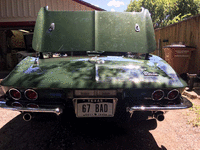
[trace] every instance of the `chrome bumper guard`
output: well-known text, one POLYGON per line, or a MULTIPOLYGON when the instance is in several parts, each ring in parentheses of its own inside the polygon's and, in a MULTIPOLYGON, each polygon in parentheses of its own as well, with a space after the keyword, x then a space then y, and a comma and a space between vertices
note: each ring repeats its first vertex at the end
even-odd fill
POLYGON ((3 101, 1 98, 0 100, 0 108, 1 108, 14 111, 29 112, 35 112, 50 113, 54 113, 58 115, 60 115, 63 111, 63 109, 58 107, 56 108, 32 108, 18 107, 14 107, 8 106, 6 105, 6 101, 3 101))
POLYGON ((194 105, 188 100, 186 100, 188 99, 184 97, 183 96, 180 104, 170 105, 166 105, 158 106, 154 105, 146 106, 140 106, 126 107, 126 111, 132 113, 135 111, 154 111, 169 110, 173 110, 182 109, 186 109, 191 107, 194 105))

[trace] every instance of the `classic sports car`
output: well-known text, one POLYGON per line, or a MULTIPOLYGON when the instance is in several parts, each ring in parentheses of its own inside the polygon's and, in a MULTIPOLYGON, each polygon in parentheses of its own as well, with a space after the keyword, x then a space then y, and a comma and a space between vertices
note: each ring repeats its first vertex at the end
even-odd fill
POLYGON ((187 85, 165 61, 159 57, 151 54, 156 48, 154 31, 149 11, 143 8, 141 12, 113 12, 91 11, 49 11, 45 8, 41 8, 38 15, 34 32, 33 43, 33 49, 37 52, 37 57, 27 57, 20 62, 14 69, 1 83, 4 93, 0 100, 0 107, 24 113, 23 118, 27 121, 31 120, 31 113, 35 113, 39 112, 60 114, 67 110, 71 110, 77 118, 103 118, 105 117, 122 119, 136 116, 141 113, 145 118, 154 117, 161 121, 164 119, 163 111, 167 110, 184 109, 192 106, 191 102, 180 95, 187 85))

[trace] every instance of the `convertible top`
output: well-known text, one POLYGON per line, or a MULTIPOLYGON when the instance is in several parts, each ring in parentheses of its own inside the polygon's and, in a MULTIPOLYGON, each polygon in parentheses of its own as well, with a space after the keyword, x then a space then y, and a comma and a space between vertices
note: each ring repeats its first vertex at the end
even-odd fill
POLYGON ((33 41, 33 50, 40 52, 56 52, 79 51, 91 51, 124 52, 151 53, 156 49, 156 45, 154 31, 150 15, 148 10, 143 8, 141 12, 118 12, 96 11, 48 11, 45 7, 40 9, 37 19, 34 32, 33 41))

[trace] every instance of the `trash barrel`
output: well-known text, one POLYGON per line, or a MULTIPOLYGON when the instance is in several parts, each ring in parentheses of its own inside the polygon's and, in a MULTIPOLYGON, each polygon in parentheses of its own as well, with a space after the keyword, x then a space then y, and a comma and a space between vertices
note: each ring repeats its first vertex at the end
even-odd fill
POLYGON ((184 73, 187 73, 189 68, 189 63, 191 56, 191 51, 195 50, 197 48, 193 47, 184 45, 166 45, 168 46, 164 46, 163 49, 165 53, 165 62, 166 60, 168 64, 170 64, 173 69, 180 75, 184 73))

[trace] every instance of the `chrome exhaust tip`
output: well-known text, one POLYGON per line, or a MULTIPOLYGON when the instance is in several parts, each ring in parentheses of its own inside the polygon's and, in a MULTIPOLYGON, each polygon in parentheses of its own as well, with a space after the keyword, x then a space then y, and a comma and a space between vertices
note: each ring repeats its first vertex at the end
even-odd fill
POLYGON ((165 118, 163 114, 165 114, 161 111, 157 112, 154 114, 154 116, 158 121, 163 121, 165 118))
POLYGON ((29 113, 25 113, 23 116, 23 120, 28 122, 29 121, 32 119, 32 115, 29 113))

